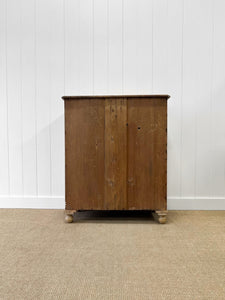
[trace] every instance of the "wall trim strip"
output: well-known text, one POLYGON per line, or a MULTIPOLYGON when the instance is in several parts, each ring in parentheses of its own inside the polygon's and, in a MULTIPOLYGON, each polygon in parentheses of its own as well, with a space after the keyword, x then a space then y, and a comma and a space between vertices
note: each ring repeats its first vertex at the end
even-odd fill
MULTIPOLYGON (((12 196, 4 195, 0 195, 0 208, 21 208, 44 209, 64 209, 65 201, 63 196, 44 196, 46 195, 41 196, 29 195, 24 196, 10 195, 12 196)), ((168 197, 168 210, 225 210, 225 197, 168 197)))

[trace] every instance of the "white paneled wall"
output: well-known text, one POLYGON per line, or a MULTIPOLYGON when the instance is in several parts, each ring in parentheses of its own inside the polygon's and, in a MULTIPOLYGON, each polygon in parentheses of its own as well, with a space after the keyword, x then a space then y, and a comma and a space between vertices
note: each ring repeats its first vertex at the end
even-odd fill
POLYGON ((64 123, 62 95, 99 94, 140 94, 163 93, 172 95, 168 102, 168 209, 225 209, 225 5, 225 1, 220 0, 39 0, 0 0, 0 207, 25 207, 64 208, 64 123))

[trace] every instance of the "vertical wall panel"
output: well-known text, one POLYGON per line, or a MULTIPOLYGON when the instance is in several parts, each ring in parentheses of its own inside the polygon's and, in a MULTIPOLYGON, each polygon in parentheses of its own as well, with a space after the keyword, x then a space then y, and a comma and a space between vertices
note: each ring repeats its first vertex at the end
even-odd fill
POLYGON ((21 39, 21 82, 22 84, 21 89, 22 112, 23 150, 23 161, 22 159, 23 169, 24 193, 26 195, 36 195, 37 191, 37 169, 36 126, 36 108, 35 75, 35 5, 35 1, 22 0, 21 3, 22 6, 21 15, 22 34, 21 39))
MULTIPOLYGON (((64 0, 54 0, 54 6, 51 6, 51 12, 54 17, 55 18, 51 18, 50 23, 51 32, 50 35, 51 46, 50 53, 50 70, 51 74, 50 78, 51 82, 50 87, 51 91, 50 98, 50 116, 51 156, 51 177, 52 195, 56 195, 58 196, 64 194, 64 132, 64 104, 60 96, 64 95, 65 86, 64 69, 64 7, 64 0)), ((76 84, 74 81, 74 87, 76 84)))
POLYGON ((98 95, 103 94, 103 95, 107 93, 107 73, 108 69, 107 68, 108 54, 107 31, 107 23, 108 1, 96 0, 93 3, 94 7, 93 8, 93 65, 93 89, 94 89, 93 93, 98 95))
POLYGON ((51 153, 50 128, 49 124, 50 120, 50 69, 51 65, 50 60, 50 31, 51 29, 49 16, 51 12, 50 7, 51 1, 39 0, 41 1, 36 1, 36 67, 36 92, 37 98, 36 102, 37 118, 37 165, 38 195, 47 195, 51 194, 51 153))
POLYGON ((213 186, 212 191, 212 196, 216 196, 225 197, 225 123, 224 125, 225 119, 225 62, 225 39, 223 38, 224 34, 225 22, 224 14, 225 10, 225 1, 219 0, 214 2, 213 15, 214 22, 213 35, 213 58, 212 81, 212 101, 211 106, 212 120, 212 136, 210 150, 211 148, 212 172, 212 182, 213 186))
POLYGON ((152 93, 152 74, 153 62, 152 58, 153 52, 152 46, 153 30, 153 24, 152 20, 153 12, 153 0, 149 1, 150 0, 145 0, 138 2, 137 13, 137 28, 138 32, 137 37, 137 94, 147 94, 152 93))
POLYGON ((153 20, 152 18, 153 26, 153 37, 152 41, 153 49, 153 93, 163 93, 167 94, 168 92, 167 78, 168 68, 168 57, 167 59, 168 51, 167 53, 168 47, 168 26, 167 22, 168 6, 168 0, 153 0, 153 20))
POLYGON ((171 97, 168 101, 168 150, 168 174, 167 178, 168 196, 180 195, 181 161, 180 157, 181 145, 182 123, 182 116, 181 112, 183 99, 182 90, 183 81, 182 80, 182 71, 183 59, 182 52, 183 40, 182 36, 183 30, 183 0, 168 1, 168 31, 169 41, 167 45, 168 53, 168 93, 171 97))
POLYGON ((213 28, 212 9, 212 0, 207 0, 203 1, 195 1, 195 9, 197 13, 195 16, 196 26, 195 30, 198 35, 198 39, 195 43, 195 68, 194 66, 195 74, 195 96, 196 118, 196 151, 195 155, 196 169, 196 197, 210 195, 212 190, 212 176, 211 172, 212 168, 211 151, 210 147, 211 141, 211 91, 211 87, 212 55, 212 32, 213 28), (198 14, 201 9, 201 15, 198 14))
POLYGON ((199 99, 198 79, 200 70, 198 70, 198 58, 199 54, 197 49, 199 45, 199 34, 200 34, 198 18, 199 18, 199 13, 195 6, 196 2, 190 1, 184 1, 184 6, 183 49, 183 88, 182 111, 182 129, 181 152, 181 157, 182 161, 181 168, 181 196, 190 196, 195 197, 196 193, 196 156, 195 158, 196 150, 196 100, 199 99))
POLYGON ((8 143, 8 115, 7 80, 8 80, 7 73, 7 49, 6 45, 7 41, 7 12, 6 1, 0 1, 0 34, 1 38, 0 45, 0 167, 0 194, 6 195, 10 192, 9 185, 9 171, 8 164, 9 160, 8 143))
POLYGON ((93 21, 94 11, 93 0, 87 0, 85 1, 80 1, 80 28, 79 33, 80 39, 79 37, 80 49, 79 61, 80 67, 79 71, 80 87, 80 93, 86 95, 93 94, 94 90, 94 80, 93 75, 94 77, 93 68, 93 47, 94 43, 93 38, 93 21))
POLYGON ((64 2, 64 6, 63 10, 64 16, 64 21, 65 55, 65 95, 80 95, 80 69, 81 65, 80 60, 80 51, 81 47, 80 42, 80 27, 83 26, 80 22, 80 0, 68 0, 64 2))
POLYGON ((123 90, 124 94, 137 94, 137 55, 137 34, 138 36, 137 20, 138 2, 135 0, 124 0, 123 19, 123 29, 124 31, 123 38, 123 90))
POLYGON ((7 3, 7 69, 7 82, 8 120, 9 154, 10 189, 10 194, 23 195, 23 174, 22 157, 23 153, 22 134, 22 109, 21 76, 21 60, 22 56, 21 49, 21 1, 8 0, 7 3))
POLYGON ((183 74, 183 94, 184 96, 182 106, 183 113, 182 128, 182 189, 182 195, 193 196, 205 195, 210 193, 211 187, 211 163, 209 157, 210 133, 210 72, 212 60, 211 45, 212 30, 211 1, 199 1, 193 2, 185 2, 184 19, 184 42, 183 57, 184 61, 183 74), (199 15, 199 10, 202 13, 199 15))
POLYGON ((113 0, 115 1, 108 0, 108 42, 108 79, 108 94, 120 94, 124 91, 122 89, 123 83, 123 1, 119 0, 113 0))

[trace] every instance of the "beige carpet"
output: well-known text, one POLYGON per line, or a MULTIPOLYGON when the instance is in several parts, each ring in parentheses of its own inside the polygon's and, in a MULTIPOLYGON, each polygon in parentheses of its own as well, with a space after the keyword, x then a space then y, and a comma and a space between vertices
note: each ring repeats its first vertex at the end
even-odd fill
POLYGON ((68 224, 63 224, 63 210, 43 210, 1 209, 0 214, 0 237, 1 247, 0 270, 1 274, 0 283, 0 299, 45 299, 80 299, 84 300, 95 299, 124 299, 128 300, 163 299, 225 299, 225 211, 169 211, 168 224, 162 225, 155 223, 148 213, 107 214, 79 213, 76 219, 78 223, 68 224))

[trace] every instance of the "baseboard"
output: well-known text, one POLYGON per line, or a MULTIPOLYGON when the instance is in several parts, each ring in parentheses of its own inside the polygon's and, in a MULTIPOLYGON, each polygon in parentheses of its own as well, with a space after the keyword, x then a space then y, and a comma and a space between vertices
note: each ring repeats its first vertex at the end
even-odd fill
MULTIPOLYGON (((19 196, 14 195, 10 196, 6 195, 0 195, 0 208, 22 208, 45 209, 64 209, 65 205, 64 196, 19 196)), ((225 197, 168 197, 168 210, 225 210, 225 197)))
POLYGON ((0 198, 0 208, 24 208, 45 209, 64 209, 65 207, 65 201, 63 196, 32 196, 34 195, 28 196, 15 196, 17 195, 9 196, 5 196, 1 195, 0 198))
POLYGON ((168 209, 169 210, 225 210, 225 197, 168 197, 167 203, 168 209))

